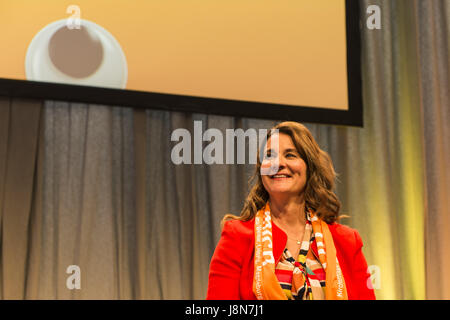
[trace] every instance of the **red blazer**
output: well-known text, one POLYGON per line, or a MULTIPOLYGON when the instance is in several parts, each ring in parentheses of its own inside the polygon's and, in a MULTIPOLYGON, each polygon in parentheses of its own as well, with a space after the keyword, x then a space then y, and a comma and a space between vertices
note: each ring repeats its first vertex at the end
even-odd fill
MULTIPOLYGON (((257 300, 252 290, 254 270, 254 219, 244 222, 237 220, 227 221, 224 226, 220 240, 216 248, 210 264, 209 280, 206 298, 214 300, 257 300)), ((341 224, 335 223, 328 225, 333 238, 342 272, 346 283, 348 298, 354 300, 358 299, 367 300, 375 299, 375 295, 371 285, 370 276, 367 269, 367 263, 362 252, 363 243, 357 231, 341 224)), ((272 222, 273 252, 276 262, 280 258, 285 247, 287 239, 286 234, 272 222)), ((314 242, 310 247, 317 255, 317 247, 314 242)))

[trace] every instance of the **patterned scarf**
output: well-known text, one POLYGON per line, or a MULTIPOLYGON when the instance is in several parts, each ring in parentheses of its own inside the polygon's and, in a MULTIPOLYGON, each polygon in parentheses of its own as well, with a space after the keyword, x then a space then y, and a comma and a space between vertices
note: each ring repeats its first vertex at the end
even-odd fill
MULTIPOLYGON (((275 274, 275 262, 273 254, 272 231, 272 224, 269 205, 267 202, 265 207, 258 211, 255 217, 255 251, 254 268, 253 291, 258 300, 286 300, 287 298, 281 287, 275 274)), ((345 283, 339 264, 333 240, 327 224, 316 216, 310 212, 311 216, 311 222, 318 249, 319 259, 326 274, 326 284, 325 299, 330 300, 347 300, 347 295, 345 283)))
POLYGON ((297 262, 286 247, 281 258, 275 268, 275 273, 280 284, 288 299, 293 300, 325 300, 325 272, 317 256, 309 247, 316 240, 312 231, 311 217, 308 211, 303 239, 297 260, 297 262))

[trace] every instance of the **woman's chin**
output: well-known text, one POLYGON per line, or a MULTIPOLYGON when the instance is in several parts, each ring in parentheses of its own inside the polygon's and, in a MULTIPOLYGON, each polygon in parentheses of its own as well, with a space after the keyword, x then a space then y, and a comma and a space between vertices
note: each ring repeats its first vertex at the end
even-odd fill
POLYGON ((290 188, 284 187, 281 187, 277 188, 270 190, 269 195, 272 196, 285 196, 294 194, 298 194, 299 193, 294 191, 290 188))

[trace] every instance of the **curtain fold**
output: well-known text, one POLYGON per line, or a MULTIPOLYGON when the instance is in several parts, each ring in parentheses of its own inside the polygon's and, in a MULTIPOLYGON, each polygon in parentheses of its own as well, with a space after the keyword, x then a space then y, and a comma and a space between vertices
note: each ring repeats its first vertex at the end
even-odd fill
POLYGON ((450 164, 450 131, 448 125, 450 121, 450 83, 449 79, 450 71, 449 57, 450 41, 450 1, 431 1, 428 5, 422 1, 417 1, 415 6, 418 23, 419 42, 418 49, 421 84, 420 90, 422 110, 425 175, 426 200, 425 241, 426 263, 426 279, 427 299, 450 299, 450 277, 447 272, 450 268, 450 234, 447 229, 450 224, 450 174, 447 170, 450 164))
POLYGON ((41 102, 22 99, 11 99, 0 97, 0 117, 1 121, 0 150, 0 221, 1 251, 0 259, 1 299, 23 299, 26 288, 26 280, 28 276, 27 264, 29 253, 30 239, 29 234, 31 226, 29 224, 32 205, 34 180, 36 173, 37 155, 39 136, 39 128, 41 124, 41 102))
POLYGON ((94 105, 70 104, 66 102, 46 102, 44 112, 45 120, 44 139, 45 143, 42 150, 42 177, 35 194, 36 198, 31 234, 34 241, 30 245, 30 257, 28 267, 26 298, 33 299, 100 299, 133 298, 135 282, 133 277, 136 254, 134 249, 135 243, 134 198, 134 161, 123 155, 132 153, 133 146, 131 109, 110 107, 94 105), (67 286, 68 273, 67 268, 72 265, 78 266, 81 271, 81 290, 70 290, 67 286))

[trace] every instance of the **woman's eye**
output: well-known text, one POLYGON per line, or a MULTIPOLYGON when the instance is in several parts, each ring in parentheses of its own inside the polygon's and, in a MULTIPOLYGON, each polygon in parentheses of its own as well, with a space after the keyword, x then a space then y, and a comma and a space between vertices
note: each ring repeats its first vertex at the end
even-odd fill
POLYGON ((292 153, 289 153, 285 156, 288 157, 296 157, 296 155, 292 153))
POLYGON ((276 157, 276 153, 272 152, 267 152, 264 156, 264 160, 272 160, 276 157))

